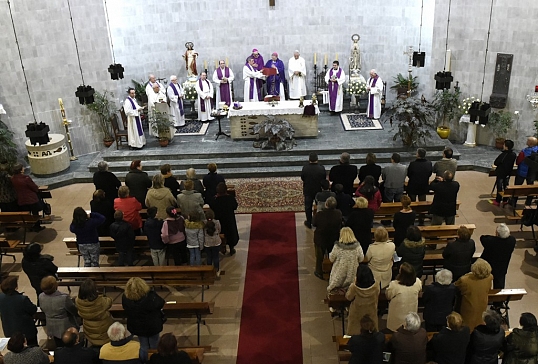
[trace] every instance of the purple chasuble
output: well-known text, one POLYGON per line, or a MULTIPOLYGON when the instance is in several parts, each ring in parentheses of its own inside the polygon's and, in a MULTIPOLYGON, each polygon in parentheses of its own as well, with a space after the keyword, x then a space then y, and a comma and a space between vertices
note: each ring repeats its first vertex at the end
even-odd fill
MULTIPOLYGON (((205 100, 203 100, 200 96, 200 109, 202 112, 206 112, 205 104, 205 100)), ((200 90, 204 91, 203 90, 203 86, 202 79, 199 79, 198 81, 200 90)), ((205 81, 210 87, 209 82, 209 81, 206 79, 205 81)))
MULTIPOLYGON (((250 81, 249 96, 249 101, 253 99, 254 82, 254 78, 252 77, 250 77, 250 81)), ((252 71, 253 71, 253 68, 249 65, 247 65, 248 68, 252 71)))
POLYGON ((182 116, 184 115, 184 111, 182 99, 179 96, 179 94, 174 84, 175 83, 170 83, 170 85, 172 88, 175 95, 178 96, 178 107, 180 111, 180 115, 182 116))
MULTIPOLYGON (((143 133, 141 121, 139 116, 135 116, 137 131, 138 131, 138 135, 142 137, 143 133)), ((130 102, 133 109, 133 110, 137 110, 137 109, 134 102, 131 98, 132 97, 128 97, 128 99, 130 102)))
POLYGON ((280 94, 280 85, 282 81, 283 83, 285 72, 284 64, 279 58, 274 62, 271 58, 264 67, 270 68, 274 65, 278 71, 277 75, 272 75, 267 78, 267 92, 272 95, 279 96, 285 96, 280 94))
MULTIPOLYGON (((338 82, 332 82, 329 80, 328 91, 329 89, 329 107, 330 111, 334 111, 336 107, 336 103, 338 92, 339 85, 338 82)), ((337 73, 336 74, 336 78, 340 78, 342 71, 340 67, 337 73)), ((333 74, 333 69, 331 69, 329 74, 329 78, 330 80, 332 78, 333 74)))
MULTIPOLYGON (((375 95, 371 94, 369 96, 369 104, 368 117, 374 117, 374 96, 375 95)), ((373 78, 373 82, 371 83, 370 87, 375 87, 378 77, 374 77, 376 78, 373 78)))
MULTIPOLYGON (((230 85, 229 82, 227 83, 221 83, 220 86, 220 95, 221 101, 224 101, 227 106, 230 106, 231 102, 230 97, 230 93, 229 89, 230 85)), ((220 67, 218 67, 217 70, 217 75, 219 80, 222 80, 223 76, 222 71, 220 67)), ((228 79, 230 75, 229 68, 225 67, 224 77, 228 79)))

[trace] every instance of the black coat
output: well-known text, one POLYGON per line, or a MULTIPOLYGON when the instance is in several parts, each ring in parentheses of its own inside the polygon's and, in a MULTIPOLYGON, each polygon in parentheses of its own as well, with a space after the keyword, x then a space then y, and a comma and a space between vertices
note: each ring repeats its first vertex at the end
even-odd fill
POLYGON ((346 226, 352 229, 356 239, 360 244, 364 254, 366 254, 368 247, 372 242, 372 235, 371 230, 373 222, 374 216, 374 210, 367 208, 353 208, 350 214, 346 223, 346 226))
POLYGON ((453 282, 457 281, 462 276, 471 271, 472 258, 475 252, 475 243, 473 239, 470 239, 467 243, 457 239, 455 241, 448 243, 442 254, 444 261, 444 268, 451 271, 453 275, 453 282))
POLYGON ((80 343, 72 347, 63 347, 57 348, 54 354, 54 364, 96 364, 100 362, 98 356, 98 352, 90 348, 82 346, 80 343))
POLYGON ((429 179, 432 174, 433 170, 431 161, 419 158, 414 161, 410 162, 407 170, 408 184, 406 190, 407 194, 416 195, 427 194, 429 191, 429 179))
POLYGON ((484 325, 478 325, 471 334, 468 353, 468 364, 498 364, 498 354, 503 344, 505 336, 504 331, 500 329, 496 331, 490 330, 484 325))
POLYGON ((504 239, 497 236, 483 235, 479 238, 484 248, 481 258, 487 261, 492 266, 492 274, 494 278, 493 283, 493 289, 504 289, 504 277, 506 276, 510 260, 516 244, 516 240, 512 235, 504 239))
POLYGON ((25 257, 22 260, 21 264, 23 270, 27 275, 33 288, 36 290, 37 296, 42 292, 40 285, 43 278, 49 276, 55 276, 58 268, 53 262, 51 256, 45 255, 41 255, 36 259, 29 259, 25 257))
POLYGON ((148 294, 136 302, 125 297, 125 293, 122 297, 122 303, 127 319, 127 329, 133 334, 147 337, 152 336, 161 332, 163 328, 162 316, 161 311, 165 303, 164 299, 151 290, 148 294))
POLYGON ((460 331, 454 331, 445 327, 432 337, 430 344, 434 353, 434 361, 438 364, 464 364, 466 355, 467 346, 470 340, 470 332, 469 327, 463 326, 460 331))
POLYGON ((396 250, 397 255, 402 258, 402 263, 406 262, 412 265, 415 270, 417 278, 421 278, 423 271, 423 262, 425 254, 425 242, 424 238, 419 241, 412 241, 405 239, 396 250))
POLYGON ((324 209, 314 216, 312 225, 316 227, 314 234, 314 244, 321 247, 325 251, 331 251, 335 241, 339 241, 340 230, 342 226, 342 215, 339 209, 324 209))
POLYGON ((142 205, 143 208, 146 208, 145 204, 145 200, 148 189, 152 186, 152 182, 147 173, 136 169, 128 172, 125 178, 125 184, 129 189, 131 197, 135 197, 142 205))
POLYGON ((350 214, 352 209, 355 204, 355 203, 354 199, 348 194, 343 192, 341 193, 336 193, 337 207, 342 213, 342 215, 346 217, 350 214))
POLYGON ((503 150, 499 156, 495 160, 493 164, 497 167, 495 170, 497 177, 504 178, 509 177, 511 174, 517 157, 516 153, 511 150, 503 150))
POLYGON ((216 173, 209 173, 203 177, 203 185, 205 188, 205 193, 203 194, 206 204, 207 202, 210 206, 216 195, 216 188, 219 183, 225 183, 225 178, 221 175, 215 172, 216 173))
POLYGON ((349 340, 347 345, 349 350, 352 354, 350 359, 349 364, 383 364, 383 352, 385 341, 385 335, 381 332, 376 332, 372 334, 353 335, 349 340))
POLYGON ((163 356, 159 353, 153 354, 150 358, 149 363, 152 364, 191 364, 192 361, 187 353, 183 350, 179 350, 178 352, 171 356, 163 356))
POLYGON ((424 305, 423 318, 428 324, 435 325, 446 325, 446 316, 453 312, 456 292, 456 288, 454 284, 446 285, 442 285, 437 282, 435 282, 425 287, 422 297, 422 301, 424 305))
POLYGON ((353 185, 358 173, 356 165, 346 164, 340 164, 332 167, 329 173, 329 181, 332 181, 331 190, 334 192, 336 192, 335 188, 336 184, 343 184, 343 192, 349 195, 353 195, 354 191, 353 185))
POLYGON ((303 196, 311 196, 313 199, 318 191, 319 192, 322 190, 321 185, 322 180, 326 179, 326 171, 324 167, 320 164, 316 163, 309 163, 303 166, 301 174, 301 179, 303 182, 303 196))
POLYGON ((160 250, 165 248, 163 241, 162 243, 161 230, 164 222, 165 221, 153 218, 148 218, 144 225, 144 232, 148 238, 148 242, 150 249, 160 250))
POLYGON ((375 184, 375 186, 379 186, 379 180, 382 173, 382 169, 381 166, 374 164, 370 164, 372 165, 365 165, 360 167, 358 175, 359 181, 361 183, 365 181, 363 180, 367 177, 366 176, 370 175, 374 178, 375 184))
POLYGON ((430 189, 434 191, 434 196, 429 212, 432 214, 445 217, 455 216, 456 214, 457 195, 460 187, 459 183, 455 181, 441 181, 434 180, 430 185, 430 189))
POLYGON ((236 222, 235 211, 238 206, 237 200, 233 196, 226 194, 227 195, 217 196, 210 205, 215 214, 215 220, 219 220, 221 227, 221 231, 225 236, 226 242, 230 247, 234 247, 239 242, 239 235, 236 222))
POLYGON ((33 316, 37 310, 37 306, 32 303, 28 297, 20 293, 16 292, 12 295, 7 295, 3 293, 0 293, 0 312, 4 336, 9 337, 16 332, 21 332, 28 338, 34 338, 37 343, 37 329, 34 323, 33 316))
POLYGON ((100 201, 93 201, 95 200, 90 201, 91 212, 95 212, 100 214, 105 217, 105 221, 103 224, 99 225, 97 229, 100 236, 110 236, 110 232, 109 230, 110 226, 114 221, 114 207, 113 202, 107 199, 100 201))
POLYGON ((121 185, 121 181, 111 172, 107 171, 96 171, 93 176, 93 181, 96 190, 99 189, 104 190, 106 199, 112 202, 118 197, 118 190, 121 185))
POLYGON ((413 226, 416 218, 416 212, 412 211, 407 213, 399 212, 395 213, 393 220, 393 226, 395 231, 394 234, 394 242, 397 248, 403 242, 406 236, 408 227, 413 226))
POLYGON ((175 199, 176 199, 178 194, 180 193, 179 190, 180 186, 178 181, 177 180, 174 176, 170 175, 170 176, 164 178, 164 186, 170 189, 171 192, 175 199))
POLYGON ((130 224, 124 220, 120 221, 117 221, 111 224, 110 229, 110 236, 114 239, 116 248, 118 252, 125 252, 134 248, 135 240, 135 236, 134 231, 130 224))

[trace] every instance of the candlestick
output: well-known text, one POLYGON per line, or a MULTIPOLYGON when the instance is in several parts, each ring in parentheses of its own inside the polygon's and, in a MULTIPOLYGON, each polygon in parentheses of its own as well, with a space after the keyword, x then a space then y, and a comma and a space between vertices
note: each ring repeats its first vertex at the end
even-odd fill
POLYGON ((229 65, 228 57, 226 57, 225 63, 227 68, 229 65))
POLYGON ((328 63, 328 56, 326 53, 324 56, 324 65, 327 65, 328 63))
POLYGON ((338 53, 336 53, 335 58, 335 60, 339 61, 338 60, 338 53))
POLYGON ((71 154, 70 160, 73 161, 78 159, 74 154, 71 137, 69 130, 69 121, 67 120, 64 106, 63 101, 60 97, 58 100, 59 103, 62 119, 66 134, 66 136, 68 143, 70 151, 70 156, 71 154))
POLYGON ((218 60, 216 60, 215 63, 215 68, 218 68, 219 64, 218 60))
POLYGON ((207 62, 208 61, 204 60, 204 69, 207 69, 207 62))
POLYGON ((317 55, 318 54, 314 53, 314 64, 317 64, 317 55))
POLYGON ((449 72, 450 70, 451 72, 451 50, 447 50, 446 52, 446 56, 445 71, 449 72))

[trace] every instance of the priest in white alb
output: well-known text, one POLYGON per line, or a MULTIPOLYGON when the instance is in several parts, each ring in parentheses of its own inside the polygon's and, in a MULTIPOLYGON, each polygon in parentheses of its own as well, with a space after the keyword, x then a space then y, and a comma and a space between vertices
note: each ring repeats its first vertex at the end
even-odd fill
POLYGON ((376 70, 372 69, 370 72, 370 77, 367 82, 368 102, 367 114, 368 118, 379 119, 381 112, 381 101, 383 90, 384 85, 382 80, 377 74, 376 70))
MULTIPOLYGON (((154 83, 152 90, 148 95, 147 93, 148 99, 148 106, 149 128, 149 134, 152 136, 157 136, 157 133, 154 132, 151 121, 154 115, 155 107, 160 104, 166 104, 166 95, 163 90, 161 90, 159 83, 154 83)), ((167 112, 168 115, 168 111, 167 112)))
POLYGON ((142 122, 140 116, 140 111, 144 109, 144 107, 139 106, 135 98, 135 88, 129 88, 128 91, 129 96, 125 100, 123 105, 124 111, 127 117, 127 124, 128 140, 129 146, 133 149, 142 149, 146 143, 146 139, 143 131, 142 122))
POLYGON ((212 77, 213 81, 216 85, 216 100, 217 106, 220 102, 224 102, 228 106, 230 106, 233 100, 232 99, 231 85, 234 79, 234 75, 231 69, 225 65, 225 61, 220 59, 219 66, 214 72, 212 77))
POLYGON ((153 86, 157 84, 164 93, 164 91, 165 89, 161 83, 157 81, 155 75, 151 74, 150 73, 148 81, 145 88, 146 94, 148 97, 149 99, 149 95, 153 92, 153 86))
POLYGON ((306 87, 306 63, 304 58, 300 57, 300 54, 298 50, 294 50, 294 55, 289 61, 288 67, 289 83, 289 95, 290 99, 300 99, 300 97, 305 97, 307 92, 306 87))
POLYGON ((258 94, 256 84, 256 80, 261 79, 265 77, 261 71, 257 71, 255 67, 253 66, 254 62, 254 58, 250 57, 248 59, 248 64, 243 67, 244 92, 244 102, 258 102, 258 94))
POLYGON ((332 112, 341 112, 343 108, 343 86, 342 86, 345 81, 345 74, 342 68, 339 67, 339 63, 336 59, 333 63, 333 67, 327 72, 325 77, 325 81, 328 85, 329 99, 329 110, 332 112))
POLYGON ((170 78, 170 83, 167 89, 167 94, 169 101, 169 112, 173 120, 175 127, 181 127, 185 125, 185 116, 183 100, 184 98, 184 92, 182 86, 178 83, 177 76, 173 75, 170 78))
POLYGON ((212 97, 213 99, 213 92, 214 92, 212 84, 207 78, 206 72, 202 72, 198 80, 195 85, 195 88, 198 95, 197 105, 198 107, 198 120, 203 122, 207 122, 215 119, 211 114, 212 107, 211 102, 212 97))

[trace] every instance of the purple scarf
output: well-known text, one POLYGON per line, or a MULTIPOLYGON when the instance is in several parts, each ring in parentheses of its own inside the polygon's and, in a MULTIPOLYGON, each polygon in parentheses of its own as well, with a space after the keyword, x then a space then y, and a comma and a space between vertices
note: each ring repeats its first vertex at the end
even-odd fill
MULTIPOLYGON (((200 96, 200 109, 203 113, 204 112, 206 111, 205 104, 205 100, 203 100, 200 96)), ((202 79, 199 79, 198 81, 200 90, 203 91, 203 88, 202 79)), ((205 82, 210 86, 209 81, 208 82, 206 78, 205 82)))
MULTIPOLYGON (((249 97, 249 101, 253 99, 254 82, 254 78, 252 77, 250 77, 250 82, 249 97)), ((252 68, 248 63, 247 67, 252 71, 254 70, 252 68)))
MULTIPOLYGON (((140 118, 139 116, 135 116, 137 131, 138 131, 138 135, 141 136, 143 135, 143 132, 140 118)), ((134 102, 131 98, 132 97, 128 97, 128 99, 130 102, 133 109, 133 110, 137 110, 137 109, 134 102)))
MULTIPOLYGON (((230 106, 231 102, 230 97, 229 87, 230 87, 229 81, 228 83, 221 83, 220 86, 220 95, 221 101, 224 101, 227 106, 230 106)), ((222 71, 220 67, 218 67, 217 70, 217 75, 219 80, 222 80, 223 76, 222 71)), ((224 77, 228 79, 230 75, 228 67, 225 67, 224 77)))
MULTIPOLYGON (((329 81, 329 83, 328 87, 330 99, 329 108, 332 111, 334 111, 336 106, 336 101, 338 93, 338 90, 339 86, 337 82, 333 82, 329 81)), ((336 75, 337 78, 340 78, 342 71, 340 67, 336 75)), ((329 75, 329 79, 331 79, 333 75, 333 69, 331 68, 329 75)))
POLYGON ((178 106, 180 111, 180 115, 183 116, 184 114, 183 104, 182 100, 179 96, 179 94, 174 84, 175 83, 170 83, 170 85, 172 88, 175 95, 178 96, 178 106))
MULTIPOLYGON (((369 108, 368 117, 373 117, 374 115, 374 96, 375 95, 371 94, 369 96, 369 108)), ((372 85, 371 83, 370 87, 375 87, 378 77, 374 77, 373 80, 372 85)))

